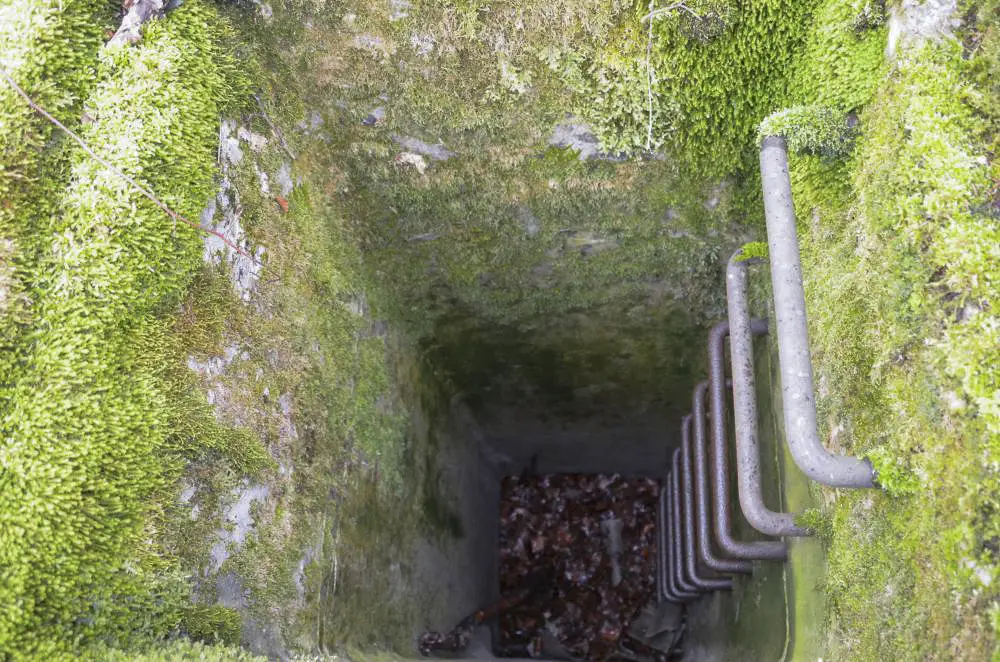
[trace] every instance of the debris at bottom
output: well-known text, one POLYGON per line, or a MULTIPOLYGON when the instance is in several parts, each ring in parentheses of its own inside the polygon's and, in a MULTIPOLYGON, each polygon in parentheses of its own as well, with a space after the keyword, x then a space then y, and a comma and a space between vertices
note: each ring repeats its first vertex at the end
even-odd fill
POLYGON ((502 481, 500 535, 500 581, 502 596, 533 593, 517 607, 499 614, 499 640, 495 653, 501 656, 576 659, 600 662, 617 659, 646 660, 666 659, 666 651, 657 651, 635 640, 629 628, 647 605, 655 604, 657 481, 645 478, 629 479, 616 475, 563 474, 510 476, 502 481))
POLYGON ((500 600, 464 618, 450 633, 426 632, 419 638, 418 649, 425 656, 440 654, 450 658, 466 649, 476 629, 489 623, 495 625, 494 654, 503 657, 602 662, 669 662, 680 659, 687 618, 682 605, 656 600, 656 508, 661 485, 648 478, 627 479, 617 475, 568 474, 536 475, 526 474, 502 480, 500 523, 500 600))

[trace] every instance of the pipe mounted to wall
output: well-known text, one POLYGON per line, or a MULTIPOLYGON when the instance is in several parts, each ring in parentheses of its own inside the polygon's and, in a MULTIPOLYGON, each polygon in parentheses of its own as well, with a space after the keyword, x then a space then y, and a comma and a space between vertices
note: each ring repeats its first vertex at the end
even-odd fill
POLYGON ((674 457, 675 495, 679 503, 675 506, 683 535, 684 568, 690 581, 700 589, 710 591, 732 589, 732 580, 728 578, 720 578, 706 577, 700 574, 697 562, 698 558, 695 545, 695 529, 693 499, 693 484, 689 452, 691 415, 686 415, 683 420, 682 428, 683 448, 675 450, 674 457))
POLYGON ((752 574, 753 564, 749 560, 726 558, 715 553, 711 542, 713 537, 711 519, 711 512, 708 476, 708 464, 706 436, 706 419, 705 396, 708 386, 708 381, 704 380, 695 387, 693 397, 693 451, 695 487, 695 495, 698 553, 698 557, 704 565, 718 572, 726 572, 752 574))
POLYGON ((670 555, 670 573, 668 577, 672 582, 671 587, 675 595, 691 598, 698 597, 703 591, 699 590, 697 586, 687 581, 684 571, 679 521, 676 515, 675 504, 674 472, 667 479, 668 490, 667 495, 667 531, 670 555))
POLYGON ((683 603, 695 598, 699 594, 689 594, 678 591, 673 582, 672 538, 669 529, 668 505, 669 480, 664 480, 661 487, 658 508, 658 556, 661 562, 658 566, 659 575, 658 580, 659 588, 662 598, 667 601, 677 603, 683 603))
POLYGON ((785 427, 790 451, 797 465, 810 478, 823 484, 835 487, 870 488, 875 486, 873 466, 866 459, 830 454, 820 441, 817 428, 812 367, 809 349, 805 301, 788 164, 787 147, 784 138, 772 135, 761 142, 760 163, 775 309, 785 427))
MULTIPOLYGON (((728 477, 729 473, 726 438, 725 378, 724 341, 729 331, 729 321, 721 321, 710 330, 708 347, 710 376, 709 389, 711 412, 711 434, 713 461, 712 475, 715 498, 715 528, 716 540, 721 551, 725 554, 736 558, 766 560, 787 560, 787 544, 783 541, 762 541, 746 542, 736 540, 733 536, 728 477)), ((757 334, 766 332, 766 323, 755 319, 751 325, 757 334)))
POLYGON ((727 291, 731 361, 735 418, 735 437, 738 493, 740 505, 746 519, 757 530, 770 536, 808 536, 811 532, 796 525, 792 514, 770 510, 764 502, 760 462, 760 450, 758 432, 756 387, 750 314, 748 300, 748 261, 743 260, 739 250, 730 260, 727 269, 727 291))

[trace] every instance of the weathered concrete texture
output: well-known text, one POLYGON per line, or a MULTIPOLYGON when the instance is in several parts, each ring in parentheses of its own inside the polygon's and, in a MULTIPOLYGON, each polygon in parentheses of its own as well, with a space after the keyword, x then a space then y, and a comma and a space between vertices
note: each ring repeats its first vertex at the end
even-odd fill
POLYGON ((887 58, 894 58, 901 46, 913 45, 927 39, 939 39, 952 36, 955 29, 961 25, 961 20, 957 15, 957 0, 903 0, 902 2, 891 7, 888 21, 889 31, 886 52, 887 58))
POLYGON ((254 526, 252 508, 256 504, 265 502, 270 492, 269 486, 263 485, 254 485, 249 483, 244 486, 236 489, 225 507, 223 517, 223 526, 216 531, 218 539, 211 551, 211 564, 206 573, 216 573, 230 556, 232 552, 241 548, 254 526))
MULTIPOLYGON (((244 147, 249 147, 252 152, 259 152, 267 143, 266 138, 239 126, 231 120, 221 120, 219 132, 219 164, 223 175, 216 196, 208 202, 200 217, 201 227, 209 229, 222 235, 226 241, 215 235, 204 233, 204 261, 219 264, 224 261, 230 265, 230 272, 235 290, 244 301, 249 301, 255 292, 262 268, 265 251, 264 246, 251 247, 241 224, 242 208, 239 192, 233 184, 232 177, 236 167, 240 165, 245 155, 244 147), (241 254, 231 248, 226 242, 239 247, 253 258, 241 254)), ((289 172, 285 172, 286 176, 290 180, 289 172)), ((283 170, 289 167, 284 163, 283 170)))
POLYGON ((455 399, 451 405, 447 427, 437 430, 442 451, 436 457, 442 483, 446 485, 454 500, 453 505, 461 523, 461 533, 453 538, 422 541, 418 544, 415 565, 419 594, 426 597, 429 603, 423 628, 447 631, 472 612, 499 598, 498 549, 500 479, 503 475, 502 458, 489 448, 477 424, 459 401, 455 399))
POLYGON ((456 153, 450 150, 441 143, 433 144, 424 141, 413 137, 393 135, 392 140, 407 151, 429 157, 433 160, 443 161, 456 156, 456 153))
POLYGON ((556 147, 567 147, 577 151, 581 160, 595 159, 610 160, 624 160, 623 156, 606 153, 602 151, 600 142, 589 125, 570 116, 566 121, 556 125, 549 140, 549 144, 556 147))
POLYGON ((249 649, 272 660, 288 660, 292 657, 284 644, 280 631, 275 624, 262 623, 246 612, 250 597, 249 592, 244 586, 238 575, 231 573, 223 573, 217 577, 216 584, 217 603, 221 606, 242 611, 242 640, 249 649))
POLYGON ((490 445, 508 458, 512 474, 532 465, 541 473, 577 472, 592 473, 620 473, 628 475, 659 475, 666 466, 670 451, 679 443, 679 424, 667 414, 650 412, 645 415, 611 420, 604 416, 572 421, 544 417, 521 408, 491 408, 486 428, 490 445))

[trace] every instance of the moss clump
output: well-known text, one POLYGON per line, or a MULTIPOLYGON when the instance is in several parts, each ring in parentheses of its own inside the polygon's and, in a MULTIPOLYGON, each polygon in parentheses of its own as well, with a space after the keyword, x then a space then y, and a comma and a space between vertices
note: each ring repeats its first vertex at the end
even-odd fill
MULTIPOLYGON (((41 227, 53 213, 68 176, 68 151, 62 134, 54 134, 52 125, 37 115, 5 80, 0 80, 0 199, 4 200, 0 208, 0 383, 8 382, 14 366, 18 364, 21 338, 29 326, 32 303, 31 289, 41 227)), ((20 0, 0 5, 0 67, 23 88, 30 89, 36 100, 72 127, 78 126, 83 101, 94 86, 98 50, 102 42, 102 28, 111 17, 110 6, 101 0, 72 0, 65 2, 42 0, 20 0)))
POLYGON ((555 70, 577 97, 577 112, 597 128, 600 139, 607 148, 632 150, 660 146, 699 172, 716 176, 743 167, 754 128, 760 121, 788 98, 788 81, 796 51, 801 47, 812 10, 807 4, 777 0, 747 5, 715 2, 694 4, 697 17, 679 8, 654 14, 651 34, 639 17, 656 10, 655 5, 637 7, 635 22, 624 26, 594 52, 563 56, 555 70), (652 50, 647 62, 646 47, 652 50), (696 29, 711 25, 711 30, 696 29))
POLYGON ((230 645, 235 645, 239 644, 242 626, 242 618, 236 610, 217 605, 194 605, 187 610, 181 622, 181 627, 191 639, 209 644, 220 643, 230 645))
POLYGON ((833 534, 833 524, 829 515, 820 509, 816 508, 809 508, 795 518, 795 524, 807 529, 824 543, 824 545, 829 545, 832 540, 833 534))
MULTIPOLYGON (((97 67, 97 52, 103 40, 102 27, 111 17, 108 4, 99 0, 70 0, 62 3, 45 0, 20 0, 6 3, 0 8, 0 66, 23 88, 30 89, 36 101, 71 125, 76 125, 83 100, 92 88, 97 67)), ((0 208, 1 229, 11 229, 14 216, 30 210, 12 206, 11 196, 22 196, 33 188, 39 178, 38 163, 46 158, 43 149, 54 132, 54 128, 29 108, 5 80, 0 85, 0 195, 9 203, 0 208)), ((27 219, 19 217, 21 224, 27 219)))
MULTIPOLYGON (((201 257, 199 233, 174 221, 84 152, 73 150, 71 174, 55 213, 41 229, 31 278, 32 317, 17 349, 18 365, 3 376, 0 417, 0 652, 10 657, 51 657, 98 638, 125 644, 164 633, 176 624, 176 606, 182 604, 175 580, 158 578, 166 568, 143 538, 144 517, 169 465, 170 415, 161 370, 145 360, 158 349, 141 343, 158 335, 158 313, 176 304, 201 257)), ((191 1, 163 20, 148 24, 140 46, 102 50, 96 89, 86 102, 94 121, 81 129, 82 136, 99 154, 158 193, 167 204, 194 219, 211 192, 217 118, 221 104, 232 98, 235 67, 217 47, 225 32, 209 8, 191 1)))
POLYGON ((888 18, 888 14, 885 0, 857 0, 853 3, 856 13, 853 22, 853 27, 856 32, 860 33, 869 30, 875 29, 884 25, 888 18))
POLYGON ((794 70, 791 74, 789 103, 784 105, 818 105, 828 107, 845 114, 859 109, 869 102, 880 84, 884 81, 888 66, 884 55, 887 37, 887 29, 875 25, 860 32, 856 28, 858 17, 866 11, 857 0, 825 0, 817 5, 807 37, 795 59, 794 70))
POLYGON ((254 655, 239 646, 223 645, 212 645, 180 639, 176 639, 166 643, 157 644, 141 652, 126 653, 118 650, 101 648, 88 655, 87 659, 104 662, 190 662, 196 660, 200 662, 264 662, 267 658, 254 655))
POLYGON ((826 106, 798 106, 774 113, 765 119, 758 128, 758 145, 765 138, 771 136, 780 136, 785 138, 790 151, 802 154, 809 154, 832 158, 842 157, 848 153, 852 145, 856 133, 842 113, 826 106))
POLYGON ((661 148, 702 174, 721 175, 752 165, 749 150, 754 130, 767 115, 792 104, 817 105, 845 114, 864 105, 885 73, 883 53, 885 44, 884 8, 879 2, 859 4, 858 0, 830 0, 814 5, 776 0, 752 5, 708 0, 658 8, 654 4, 637 6, 632 21, 622 21, 602 42, 576 47, 547 47, 539 51, 549 69, 573 94, 574 112, 594 127, 605 149, 633 152, 661 148))
POLYGON ((968 101, 978 98, 964 74, 969 70, 958 43, 947 41, 914 47, 899 58, 887 81, 860 115, 861 132, 854 150, 844 164, 824 164, 815 156, 793 160, 793 189, 800 218, 809 220, 801 241, 816 372, 825 394, 817 400, 825 426, 848 451, 871 457, 887 495, 844 495, 834 506, 827 593, 831 600, 830 653, 838 659, 875 659, 888 655, 916 660, 954 649, 970 659, 985 659, 991 646, 992 628, 985 605, 997 595, 996 586, 982 580, 995 575, 998 561, 989 541, 996 539, 995 507, 1000 500, 1000 482, 987 466, 996 461, 997 420, 991 406, 996 394, 996 287, 988 284, 996 282, 995 260, 985 257, 999 242, 981 201, 989 192, 989 165, 984 157, 983 124, 968 101), (963 597, 956 604, 939 598, 949 593, 963 597))
POLYGON ((767 259, 769 252, 768 244, 765 242, 749 242, 741 247, 739 255, 737 259, 743 261, 754 259, 767 259))

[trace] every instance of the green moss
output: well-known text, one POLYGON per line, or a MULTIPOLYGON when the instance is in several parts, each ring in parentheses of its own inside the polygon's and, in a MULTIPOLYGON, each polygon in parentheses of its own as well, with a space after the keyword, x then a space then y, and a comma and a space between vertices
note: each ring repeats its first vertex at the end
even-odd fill
MULTIPOLYGON (((70 177, 55 214, 37 241, 43 246, 31 277, 32 318, 18 368, 7 373, 4 388, 0 551, 0 651, 22 657, 53 655, 98 638, 126 643, 164 634, 175 625, 179 582, 157 577, 168 570, 148 545, 142 545, 144 517, 171 461, 161 453, 169 442, 169 407, 162 375, 145 360, 151 349, 140 342, 163 332, 156 314, 177 303, 201 257, 198 232, 175 222, 83 152, 74 150, 70 177)), ((208 8, 188 2, 167 19, 146 26, 143 42, 136 48, 105 49, 101 54, 98 85, 86 104, 95 120, 80 131, 94 150, 146 184, 179 212, 194 218, 211 191, 215 131, 220 105, 234 93, 218 43, 224 32, 208 8)))
POLYGON ((766 259, 769 253, 768 244, 765 242, 749 242, 741 247, 738 260, 743 261, 754 259, 766 259))
POLYGON ((576 113, 593 125, 606 149, 631 151, 662 148, 699 171, 718 176, 750 164, 748 153, 752 131, 763 118, 790 102, 818 104, 844 114, 865 104, 884 74, 884 7, 876 3, 862 5, 852 0, 828 0, 813 8, 802 3, 770 2, 749 7, 717 2, 694 3, 664 11, 643 5, 636 11, 654 16, 652 33, 647 35, 646 24, 626 23, 595 49, 546 47, 539 55, 556 77, 574 93, 576 113))
POLYGON ((238 645, 240 640, 242 624, 242 618, 236 610, 216 605, 193 605, 186 611, 181 622, 181 627, 191 639, 209 644, 223 643, 229 645, 238 645))
MULTIPOLYGON (((108 4, 98 1, 49 2, 45 0, 20 0, 6 3, 0 11, 0 49, 5 55, 3 65, 4 71, 29 92, 37 102, 70 125, 76 127, 83 100, 93 87, 97 64, 97 51, 102 42, 102 28, 111 18, 108 4)), ((31 109, 5 80, 0 88, 0 113, 4 119, 0 133, 0 193, 8 203, 0 211, 3 230, 14 230, 14 215, 26 214, 33 216, 24 198, 45 174, 38 167, 45 158, 42 150, 53 134, 54 128, 31 109)), ((27 219, 20 215, 19 222, 24 223, 27 219)))
POLYGON ((858 0, 825 0, 816 7, 806 41, 798 53, 790 86, 792 104, 815 104, 831 108, 845 114, 863 107, 872 97, 887 72, 888 65, 884 57, 887 34, 880 16, 885 12, 880 0, 865 3, 858 0))
POLYGON ((822 396, 818 400, 824 425, 846 450, 872 458, 886 495, 844 495, 834 504, 827 592, 831 600, 830 652, 838 659, 922 658, 947 650, 961 650, 963 656, 986 659, 993 631, 982 606, 996 590, 984 587, 971 569, 994 574, 997 560, 985 543, 995 535, 995 526, 978 512, 991 512, 1000 495, 1000 485, 980 464, 996 451, 990 402, 996 391, 993 374, 995 343, 990 336, 995 305, 979 287, 996 279, 986 251, 996 244, 978 202, 987 190, 981 125, 968 101, 977 97, 962 74, 967 70, 957 43, 928 44, 901 55, 890 77, 860 116, 861 134, 847 164, 824 164, 813 156, 792 160, 793 184, 797 210, 806 229, 800 234, 816 368, 822 396), (937 597, 948 592, 964 596, 959 609, 937 597), (958 312, 969 301, 975 301, 976 316, 958 312), (952 242, 961 235, 962 250, 952 242))
MULTIPOLYGON (((260 513, 258 535, 229 561, 254 596, 254 617, 281 612, 283 633, 305 643, 408 647, 420 611, 403 563, 418 536, 445 538, 463 533, 438 462, 451 395, 479 404, 522 398, 566 418, 607 410, 681 412, 700 366, 704 326, 722 315, 723 259, 760 224, 760 199, 753 168, 753 129, 770 113, 790 106, 778 128, 807 153, 791 157, 823 416, 832 444, 874 459, 886 494, 843 494, 809 519, 830 545, 831 631, 844 642, 834 659, 920 658, 947 651, 952 633, 969 656, 983 651, 995 590, 976 584, 979 568, 995 568, 997 421, 996 227, 989 216, 990 145, 995 145, 996 29, 983 29, 965 61, 953 46, 935 46, 885 63, 884 7, 844 0, 814 4, 772 0, 760 3, 693 2, 697 17, 675 10, 641 22, 652 7, 597 2, 433 4, 394 21, 388 7, 352 2, 322 9, 299 1, 242 34, 265 43, 239 53, 246 63, 265 62, 265 107, 299 155, 294 169, 305 176, 284 213, 258 187, 252 163, 231 174, 243 198, 245 229, 268 250, 269 270, 254 311, 233 300, 226 278, 200 269, 200 237, 131 192, 63 140, 51 140, 44 163, 32 161, 52 134, 12 98, 2 160, 19 196, 22 172, 46 175, 23 189, 32 227, 0 246, 6 358, 2 368, 4 446, 0 450, 0 652, 51 658, 93 641, 121 648, 184 629, 204 637, 235 638, 233 613, 187 606, 190 589, 178 566, 200 570, 212 526, 171 505, 182 458, 207 486, 206 509, 248 474, 276 485, 274 514, 260 513), (220 426, 183 364, 188 355, 213 355, 231 338, 245 340, 267 375, 246 390, 291 394, 298 437, 288 441, 266 424, 239 433, 220 426), (661 149, 669 161, 581 162, 573 152, 543 144, 568 109, 594 126, 607 150, 661 149), (420 171, 395 160, 394 134, 444 141, 460 155, 420 171), (385 330, 370 318, 387 317, 430 363, 387 370, 385 330), (422 392, 409 402, 434 421, 412 434, 391 395, 394 381, 422 392), (291 128, 316 106, 325 110, 321 137, 300 135, 291 128), (860 119, 857 149, 848 154, 840 120, 855 111, 860 119), (310 552, 320 557, 306 568, 300 605, 295 573, 310 552), (375 128, 357 125, 377 105, 386 117, 375 128), (277 480, 271 454, 295 471, 277 480), (735 173, 723 186, 702 178, 735 173), (419 54, 429 37, 435 60, 419 54)), ((45 104, 73 116, 86 103, 92 122, 76 123, 90 142, 192 219, 212 192, 214 140, 218 112, 243 88, 219 42, 232 40, 203 5, 191 1, 147 29, 141 45, 96 56, 100 36, 86 4, 30 4, 58 20, 2 37, 46 65, 62 60, 36 55, 74 37, 73 64, 24 79, 45 104)), ((188 643, 173 643, 149 659, 229 653, 188 643)), ((272 144, 256 164, 270 173, 286 157, 272 144)), ((269 125, 255 108, 249 127, 271 137, 269 125)))
POLYGON ((819 155, 830 159, 841 157, 848 153, 853 143, 855 132, 843 115, 830 108, 822 106, 798 106, 777 112, 767 117, 758 127, 758 145, 765 138, 771 136, 785 137, 789 151, 801 154, 819 155))
MULTIPOLYGON (((54 132, 53 126, 34 112, 6 81, 0 81, 0 199, 0 285, 0 382, 8 382, 14 366, 23 359, 21 339, 30 326, 32 299, 31 291, 41 232, 55 208, 68 175, 69 153, 62 135, 54 132)), ((6 73, 39 102, 71 127, 77 127, 84 99, 93 87, 97 65, 97 52, 102 40, 102 28, 110 20, 110 7, 101 1, 56 2, 25 0, 5 3, 0 10, 0 52, 4 53, 2 65, 6 73)))
POLYGON ((188 662, 195 659, 201 662, 263 662, 266 658, 254 655, 239 647, 227 645, 209 645, 182 639, 176 639, 166 643, 158 644, 145 651, 128 653, 113 649, 100 649, 92 654, 91 659, 107 662, 188 662))
MULTIPOLYGON (((712 2, 710 7, 696 6, 697 19, 680 9, 654 15, 652 34, 638 21, 623 27, 592 54, 585 51, 548 54, 549 64, 577 96, 577 112, 596 127, 603 144, 610 149, 649 149, 661 146, 699 172, 717 176, 743 167, 754 126, 787 98, 788 76, 795 53, 801 46, 811 12, 808 5, 778 0, 745 7, 712 2), (710 24, 715 27, 707 31, 694 28, 710 24), (651 43, 651 55, 647 64, 646 49, 651 43)), ((645 14, 656 6, 642 6, 638 10, 645 14)))

